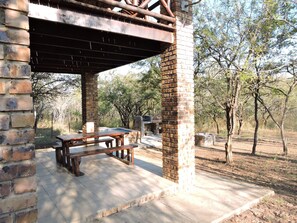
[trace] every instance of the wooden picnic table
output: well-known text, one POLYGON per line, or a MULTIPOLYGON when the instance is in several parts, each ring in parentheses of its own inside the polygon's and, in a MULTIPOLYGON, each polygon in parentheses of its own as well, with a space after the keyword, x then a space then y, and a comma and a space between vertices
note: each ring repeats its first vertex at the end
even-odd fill
MULTIPOLYGON (((106 131, 102 131, 93 133, 83 133, 71 134, 59 135, 55 137, 60 140, 61 140, 62 144, 61 148, 62 152, 57 156, 56 155, 57 163, 58 163, 65 167, 67 167, 70 171, 71 169, 71 163, 69 153, 70 155, 70 147, 81 146, 93 143, 107 142, 109 140, 100 140, 100 138, 105 137, 110 137, 114 138, 116 143, 116 147, 119 147, 124 145, 124 136, 126 133, 121 131, 111 130, 104 130, 106 131)), ((117 149, 116 154, 116 156, 120 158, 119 156, 119 152, 117 149)), ((124 158, 123 152, 122 150, 122 158, 124 158)))

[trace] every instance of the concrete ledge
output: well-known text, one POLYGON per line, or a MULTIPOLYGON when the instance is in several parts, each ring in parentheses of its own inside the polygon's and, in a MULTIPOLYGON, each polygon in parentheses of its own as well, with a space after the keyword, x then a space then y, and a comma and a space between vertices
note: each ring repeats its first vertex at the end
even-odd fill
POLYGON ((122 204, 118 204, 118 206, 112 208, 99 210, 96 214, 89 216, 86 221, 89 222, 94 222, 94 220, 99 220, 99 219, 122 211, 135 206, 139 206, 151 201, 156 200, 157 200, 166 196, 174 195, 178 190, 178 185, 175 185, 162 190, 147 194, 137 198, 131 200, 127 202, 122 204))
POLYGON ((234 210, 211 222, 214 223, 219 223, 223 221, 231 218, 236 215, 239 215, 244 212, 255 206, 259 203, 264 199, 268 197, 273 196, 275 194, 274 191, 269 191, 268 193, 263 196, 258 198, 254 200, 249 202, 241 207, 238 207, 240 208, 234 210))

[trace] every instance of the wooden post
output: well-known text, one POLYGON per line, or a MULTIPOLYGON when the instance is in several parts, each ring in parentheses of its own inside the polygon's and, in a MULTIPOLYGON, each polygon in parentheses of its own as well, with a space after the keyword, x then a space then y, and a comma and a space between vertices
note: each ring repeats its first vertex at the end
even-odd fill
POLYGON ((53 111, 51 114, 51 138, 52 138, 54 134, 53 131, 54 117, 53 111))

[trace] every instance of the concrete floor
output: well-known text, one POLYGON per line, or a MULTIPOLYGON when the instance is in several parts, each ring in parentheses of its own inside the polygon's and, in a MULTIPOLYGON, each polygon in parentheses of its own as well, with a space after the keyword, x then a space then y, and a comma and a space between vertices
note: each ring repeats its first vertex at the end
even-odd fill
POLYGON ((149 169, 150 171, 145 170, 136 165, 134 167, 125 164, 113 158, 106 155, 101 155, 86 157, 82 159, 81 170, 86 175, 79 177, 75 177, 66 170, 56 165, 54 151, 51 149, 36 152, 37 162, 38 203, 39 212, 38 217, 38 222, 42 223, 51 222, 83 222, 87 219, 93 219, 91 217, 109 214, 126 208, 132 205, 136 205, 157 198, 166 194, 173 194, 177 185, 159 176, 160 174, 160 168, 139 160, 135 160, 139 165, 149 169), (151 173, 154 171, 159 172, 158 175, 151 173))
POLYGON ((77 178, 63 168, 56 167, 54 152, 51 148, 36 152, 37 162, 38 197, 38 222, 43 223, 51 222, 64 223, 92 222, 94 218, 112 214, 108 217, 100 218, 98 222, 161 222, 218 222, 242 211, 247 209, 264 197, 273 193, 271 190, 204 172, 197 172, 194 191, 188 194, 182 193, 176 193, 177 185, 161 177, 162 173, 162 164, 160 160, 156 160, 138 155, 135 158, 135 166, 129 166, 115 159, 105 155, 90 156, 82 159, 81 169, 86 175, 77 178))

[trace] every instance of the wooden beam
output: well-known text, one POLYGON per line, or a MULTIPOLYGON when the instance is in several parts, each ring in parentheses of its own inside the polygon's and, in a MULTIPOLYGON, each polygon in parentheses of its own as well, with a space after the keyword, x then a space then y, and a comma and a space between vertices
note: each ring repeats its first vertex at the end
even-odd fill
POLYGON ((131 60, 129 60, 125 58, 108 58, 104 57, 97 58, 99 57, 94 57, 94 55, 90 56, 86 55, 71 55, 64 52, 59 53, 53 52, 49 52, 37 51, 33 49, 31 51, 31 55, 32 59, 36 58, 37 59, 42 59, 40 58, 48 59, 67 60, 81 61, 96 62, 109 63, 118 64, 122 64, 120 65, 131 63, 131 60))
POLYGON ((159 53, 160 51, 160 42, 133 37, 105 32, 89 29, 84 28, 78 29, 74 26, 35 19, 29 18, 30 30, 30 35, 40 35, 59 38, 62 38, 68 41, 75 40, 90 42, 90 41, 98 44, 113 47, 118 47, 137 50, 159 53))
POLYGON ((36 45, 55 46, 67 48, 72 49, 79 49, 88 51, 106 53, 126 56, 127 55, 135 56, 136 57, 140 56, 141 57, 154 54, 158 54, 161 53, 156 51, 154 52, 148 52, 137 49, 129 49, 121 47, 113 46, 108 46, 92 42, 93 41, 88 41, 70 40, 59 37, 46 36, 42 35, 38 35, 34 33, 30 33, 30 41, 32 45, 36 45))
POLYGON ((147 27, 124 22, 102 17, 60 9, 52 8, 46 6, 29 3, 29 17, 39 19, 46 20, 82 27, 109 32, 125 35, 158 41, 168 43, 173 43, 173 33, 168 31, 155 29, 156 28, 147 27))
POLYGON ((79 71, 80 70, 90 70, 97 71, 108 70, 113 68, 115 67, 109 66, 94 66, 82 65, 80 66, 79 64, 67 65, 60 64, 55 66, 53 66, 45 64, 35 65, 37 64, 32 64, 30 65, 35 67, 42 68, 55 68, 63 70, 69 69, 70 71, 71 69, 79 71))
POLYGON ((76 74, 82 74, 86 72, 98 73, 104 71, 106 70, 95 71, 91 70, 89 70, 85 71, 80 69, 81 70, 71 68, 63 69, 65 68, 49 67, 40 67, 32 65, 31 66, 31 71, 34 72, 42 72, 59 73, 76 74))
POLYGON ((118 47, 130 49, 137 50, 152 52, 157 53, 161 52, 160 47, 161 46, 160 42, 122 35, 99 31, 85 28, 77 29, 77 27, 69 25, 51 22, 43 20, 29 18, 30 30, 30 35, 41 35, 46 36, 66 39, 68 41, 75 40, 89 42, 93 42, 102 45, 113 47, 118 47))
MULTIPOLYGON (((61 46, 57 46, 42 44, 38 44, 32 43, 30 47, 32 53, 35 51, 39 52, 56 54, 59 55, 64 55, 79 56, 83 57, 84 56, 92 58, 104 58, 121 60, 125 59, 131 62, 130 63, 143 59, 156 55, 154 54, 144 56, 124 54, 119 54, 111 52, 102 52, 89 50, 69 48, 61 46)), ((33 53, 33 56, 38 56, 37 54, 35 55, 33 53)))

